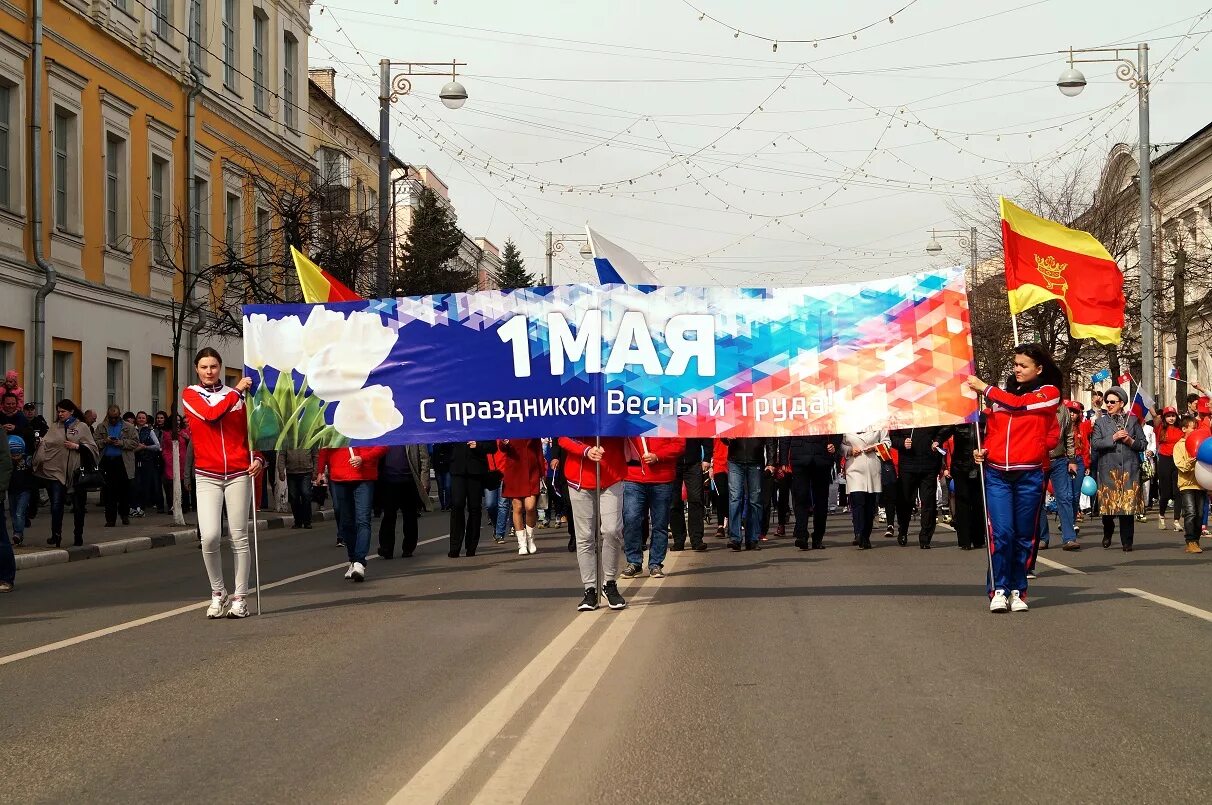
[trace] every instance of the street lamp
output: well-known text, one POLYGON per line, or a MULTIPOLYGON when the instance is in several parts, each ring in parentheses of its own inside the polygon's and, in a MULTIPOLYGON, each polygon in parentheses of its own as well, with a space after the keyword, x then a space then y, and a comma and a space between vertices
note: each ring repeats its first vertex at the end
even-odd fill
POLYGON ((449 76, 450 80, 439 90, 439 98, 447 108, 457 109, 463 106, 468 96, 465 87, 457 81, 457 66, 467 66, 454 60, 447 62, 394 62, 383 58, 380 62, 380 122, 378 200, 379 225, 377 263, 377 297, 388 296, 392 246, 389 242, 388 219, 392 199, 390 169, 390 104, 412 91, 411 78, 417 76, 449 76), (403 68, 403 72, 392 74, 393 67, 403 68))
POLYGON ((1142 362, 1142 390, 1151 397, 1154 389, 1155 355, 1155 340, 1153 320, 1153 278, 1151 184, 1148 51, 1148 43, 1140 43, 1136 48, 1136 58, 1133 62, 1130 48, 1118 48, 1068 49, 1069 66, 1058 79, 1057 86, 1064 95, 1075 98, 1086 87, 1086 79, 1074 65, 1081 63, 1116 63, 1115 75, 1138 92, 1139 143, 1139 189, 1140 199, 1139 258, 1141 300, 1142 362), (1078 54, 1091 54, 1093 58, 1077 58, 1078 54))
POLYGON ((976 283, 977 259, 977 230, 975 226, 965 230, 946 230, 940 231, 932 229, 930 238, 925 248, 926 252, 931 255, 936 255, 942 252, 943 248, 938 240, 939 236, 946 238, 953 237, 957 239, 961 247, 968 247, 970 251, 970 267, 972 275, 969 291, 976 283))
POLYGON ((582 244, 578 252, 582 259, 588 259, 592 257, 592 249, 585 234, 565 233, 554 233, 549 230, 546 234, 546 271, 545 284, 549 286, 553 285, 553 255, 565 251, 565 244, 576 243, 582 244))

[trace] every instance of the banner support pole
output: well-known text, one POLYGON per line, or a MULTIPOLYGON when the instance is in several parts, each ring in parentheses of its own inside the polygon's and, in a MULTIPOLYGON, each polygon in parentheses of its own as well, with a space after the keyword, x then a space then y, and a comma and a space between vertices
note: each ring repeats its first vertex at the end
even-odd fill
MULTIPOLYGON (((595 470, 595 488, 594 527, 596 573, 596 594, 600 604, 604 584, 603 579, 604 572, 602 551, 603 543, 601 529, 602 518, 601 513, 601 466, 600 461, 594 462, 595 470)), ((599 434, 595 439, 595 448, 601 448, 601 438, 599 434)))
POLYGON ((1013 338, 1014 343, 1013 346, 1016 347, 1020 344, 1020 337, 1017 319, 1016 315, 1012 313, 1011 317, 1013 338))

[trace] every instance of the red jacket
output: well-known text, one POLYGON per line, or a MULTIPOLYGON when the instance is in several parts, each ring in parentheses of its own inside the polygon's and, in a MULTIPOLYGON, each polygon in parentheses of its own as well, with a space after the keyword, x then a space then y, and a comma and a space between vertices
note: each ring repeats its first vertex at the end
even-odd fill
POLYGON ((728 444, 722 439, 716 439, 713 447, 712 464, 712 476, 728 472, 728 444))
POLYGON ((626 440, 635 456, 627 463, 625 480, 638 483, 657 484, 673 482, 676 477, 678 460, 685 451, 686 439, 677 437, 663 438, 628 437, 626 440), (658 458, 657 462, 645 465, 638 457, 644 453, 645 443, 649 452, 655 454, 658 458))
POLYGON ((988 450, 988 464, 994 468, 1007 471, 1042 469, 1048 467, 1050 451, 1060 442, 1060 429, 1056 411, 1061 399, 1059 391, 1055 386, 1046 385, 1020 396, 990 385, 984 393, 991 409, 988 415, 985 446, 988 450))
POLYGON ((213 392, 200 385, 193 385, 184 390, 182 397, 183 408, 188 419, 193 440, 195 473, 199 476, 227 481, 247 473, 254 457, 263 461, 261 456, 252 452, 249 446, 247 415, 242 395, 233 388, 224 386, 213 392))
POLYGON ((542 453, 542 444, 539 438, 499 440, 497 456, 503 456, 498 465, 503 475, 502 494, 509 498, 523 498, 537 495, 540 490, 545 464, 542 453))
POLYGON ((327 448, 319 449, 317 456, 316 473, 319 477, 327 467, 329 471, 330 480, 334 482, 349 482, 374 481, 378 479, 380 459, 387 451, 387 447, 327 448), (351 452, 362 458, 361 467, 355 468, 350 464, 351 452))
MULTIPOLYGON (((565 450, 564 463, 564 474, 570 488, 584 490, 595 490, 595 463, 586 457, 588 450, 594 446, 593 442, 583 438, 559 437, 559 446, 565 450)), ((624 479, 627 470, 624 445, 624 439, 620 437, 601 437, 601 445, 605 451, 603 459, 597 463, 600 467, 601 489, 607 489, 624 479)))

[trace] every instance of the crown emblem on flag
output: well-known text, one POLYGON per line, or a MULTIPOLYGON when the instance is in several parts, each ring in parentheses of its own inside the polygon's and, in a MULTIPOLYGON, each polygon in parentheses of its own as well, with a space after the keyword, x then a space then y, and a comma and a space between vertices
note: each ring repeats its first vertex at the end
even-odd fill
POLYGON ((1045 281, 1049 290, 1060 286, 1062 295, 1068 290, 1068 284, 1063 275, 1068 266, 1068 263, 1060 263, 1051 255, 1045 258, 1035 255, 1034 257, 1037 269, 1045 281))

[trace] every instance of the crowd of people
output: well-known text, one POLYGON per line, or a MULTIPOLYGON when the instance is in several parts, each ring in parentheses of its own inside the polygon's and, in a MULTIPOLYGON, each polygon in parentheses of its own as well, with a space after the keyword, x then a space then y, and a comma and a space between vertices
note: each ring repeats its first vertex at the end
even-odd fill
MULTIPOLYGON (((1091 409, 1061 397, 1061 372, 1038 344, 1017 347, 1012 374, 1001 387, 970 377, 966 384, 984 400, 978 423, 784 438, 720 438, 568 437, 486 440, 435 444, 256 452, 249 448, 244 397, 252 380, 225 386, 219 353, 204 348, 195 361, 199 382, 183 392, 183 417, 124 413, 112 405, 101 422, 66 399, 57 404, 54 426, 46 423, 10 389, 4 392, 0 424, 8 433, 9 448, 0 459, 0 490, 6 490, 14 544, 20 545, 43 488, 51 510, 51 545, 61 544, 65 503, 72 503, 75 545, 82 544, 86 490, 100 482, 107 528, 170 504, 179 467, 182 504, 197 511, 200 546, 213 593, 207 617, 245 617, 249 570, 248 521, 254 496, 271 508, 274 487, 285 488, 296 529, 310 529, 313 506, 331 494, 339 544, 347 552, 346 580, 365 581, 375 515, 380 517, 376 554, 385 560, 395 557, 399 522, 401 557, 412 557, 418 545, 419 518, 430 506, 432 478, 439 507, 449 513, 449 559, 476 556, 485 511, 495 543, 514 537, 520 557, 536 554, 535 528, 566 525, 569 551, 576 553, 582 594, 578 610, 626 607, 616 579, 664 575, 667 552, 710 549, 705 534, 714 512, 716 535, 733 551, 754 551, 793 522, 794 545, 802 551, 824 549, 828 514, 841 510, 851 517, 854 548, 868 550, 878 521, 886 523, 885 537, 907 547, 916 515, 918 548, 931 549, 941 509, 963 551, 989 546, 988 592, 991 612, 1024 611, 1039 549, 1049 548, 1054 528, 1064 550, 1080 550, 1080 528, 1085 519, 1101 519, 1103 548, 1118 534, 1122 550, 1132 551, 1135 529, 1156 501, 1159 526, 1183 532, 1187 552, 1199 554, 1208 519, 1208 493, 1194 481, 1195 458, 1186 436, 1209 434, 1209 398, 1192 393, 1183 412, 1170 407, 1141 418, 1130 413, 1127 393, 1119 386, 1094 394, 1091 409), (234 593, 228 594, 218 556, 225 516, 236 560, 234 593)), ((0 591, 12 590, 11 548, 0 547, 0 591)))

